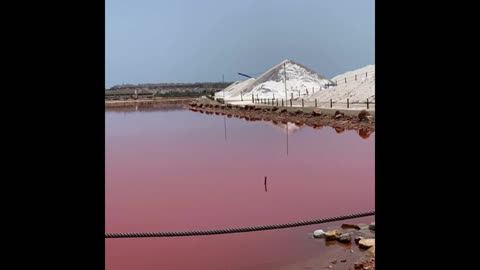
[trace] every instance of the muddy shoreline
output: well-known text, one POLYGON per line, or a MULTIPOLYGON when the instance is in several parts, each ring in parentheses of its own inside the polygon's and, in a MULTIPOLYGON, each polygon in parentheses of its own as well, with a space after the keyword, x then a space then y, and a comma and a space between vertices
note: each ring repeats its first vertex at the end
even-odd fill
POLYGON ((322 254, 281 267, 280 270, 294 270, 317 269, 359 270, 375 270, 375 222, 369 224, 363 223, 356 224, 348 223, 343 223, 341 226, 337 225, 320 228, 310 235, 312 241, 323 243, 328 247, 322 254))
POLYGON ((154 99, 141 99, 133 100, 135 99, 121 100, 105 100, 105 108, 128 107, 138 105, 136 106, 155 105, 160 105, 164 104, 173 105, 187 105, 191 103, 193 101, 198 99, 194 98, 156 98, 154 99))
POLYGON ((361 121, 357 113, 353 114, 340 109, 333 114, 332 109, 312 108, 285 107, 250 105, 242 105, 222 104, 206 98, 157 98, 155 99, 125 100, 119 101, 105 101, 105 108, 116 108, 136 106, 149 106, 178 105, 196 112, 209 114, 224 115, 228 117, 235 117, 251 121, 272 121, 274 124, 279 123, 287 124, 289 122, 294 123, 298 126, 306 125, 318 129, 324 126, 328 126, 334 128, 338 134, 348 130, 354 130, 359 131, 360 136, 367 137, 375 131, 375 115, 369 115, 361 121))
POLYGON ((271 121, 274 123, 281 123, 285 124, 289 122, 294 123, 298 126, 306 125, 315 128, 320 128, 324 126, 328 126, 333 127, 339 133, 348 130, 357 130, 367 136, 375 131, 375 116, 369 116, 361 121, 358 115, 352 116, 346 115, 339 110, 337 114, 331 115, 327 113, 320 108, 309 108, 287 107, 243 105, 222 104, 209 100, 195 100, 188 104, 187 108, 193 111, 210 114, 225 115, 228 117, 236 117, 252 121, 271 121))

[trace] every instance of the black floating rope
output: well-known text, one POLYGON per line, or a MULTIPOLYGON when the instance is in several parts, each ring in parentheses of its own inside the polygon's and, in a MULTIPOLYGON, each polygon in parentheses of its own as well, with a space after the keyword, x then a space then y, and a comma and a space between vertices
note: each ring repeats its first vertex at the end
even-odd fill
POLYGON ((281 229, 302 226, 324 223, 343 220, 375 215, 375 211, 354 214, 320 219, 290 223, 282 224, 275 224, 271 225, 236 228, 215 230, 195 231, 171 232, 154 232, 132 233, 106 233, 104 238, 133 238, 156 237, 169 237, 192 236, 209 235, 226 234, 248 232, 281 229))

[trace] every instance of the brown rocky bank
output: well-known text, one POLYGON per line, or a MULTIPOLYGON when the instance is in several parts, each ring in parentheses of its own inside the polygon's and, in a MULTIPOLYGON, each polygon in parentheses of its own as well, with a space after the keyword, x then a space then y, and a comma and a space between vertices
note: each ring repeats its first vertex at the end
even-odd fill
POLYGON ((339 134, 346 130, 359 130, 362 137, 368 137, 371 133, 375 131, 375 117, 371 116, 367 111, 362 111, 356 116, 349 116, 338 110, 332 115, 322 112, 322 108, 306 108, 266 106, 242 105, 221 104, 207 99, 208 100, 197 100, 193 101, 187 106, 190 110, 210 114, 210 113, 227 115, 229 117, 233 116, 252 121, 271 121, 275 123, 283 123, 292 122, 299 126, 306 125, 316 128, 320 128, 323 126, 328 126, 333 127, 339 134))

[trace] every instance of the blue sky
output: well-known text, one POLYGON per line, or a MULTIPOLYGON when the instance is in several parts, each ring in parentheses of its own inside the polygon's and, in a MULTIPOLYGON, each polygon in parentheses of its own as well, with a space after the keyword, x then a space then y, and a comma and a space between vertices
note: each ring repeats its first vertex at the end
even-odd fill
POLYGON ((246 79, 236 74, 240 72, 250 74, 264 71, 286 59, 290 59, 305 65, 329 78, 342 73, 375 63, 375 13, 373 0, 246 0, 239 1, 226 0, 106 0, 106 44, 105 51, 106 61, 105 82, 107 87, 123 83, 192 82, 211 81, 221 81, 223 73, 227 82, 246 79))

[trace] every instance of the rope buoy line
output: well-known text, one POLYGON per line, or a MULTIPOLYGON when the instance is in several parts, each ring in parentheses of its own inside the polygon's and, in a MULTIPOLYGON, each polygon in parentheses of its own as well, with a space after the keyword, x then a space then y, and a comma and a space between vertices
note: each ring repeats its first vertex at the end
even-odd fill
POLYGON ((192 236, 209 235, 226 234, 248 232, 281 229, 302 226, 325 223, 330 222, 350 219, 362 217, 375 215, 375 211, 371 211, 369 212, 359 213, 355 214, 333 217, 313 220, 303 221, 291 223, 249 227, 237 228, 214 230, 195 231, 165 232, 154 232, 132 233, 106 233, 104 238, 134 238, 157 237, 169 237, 192 236))

